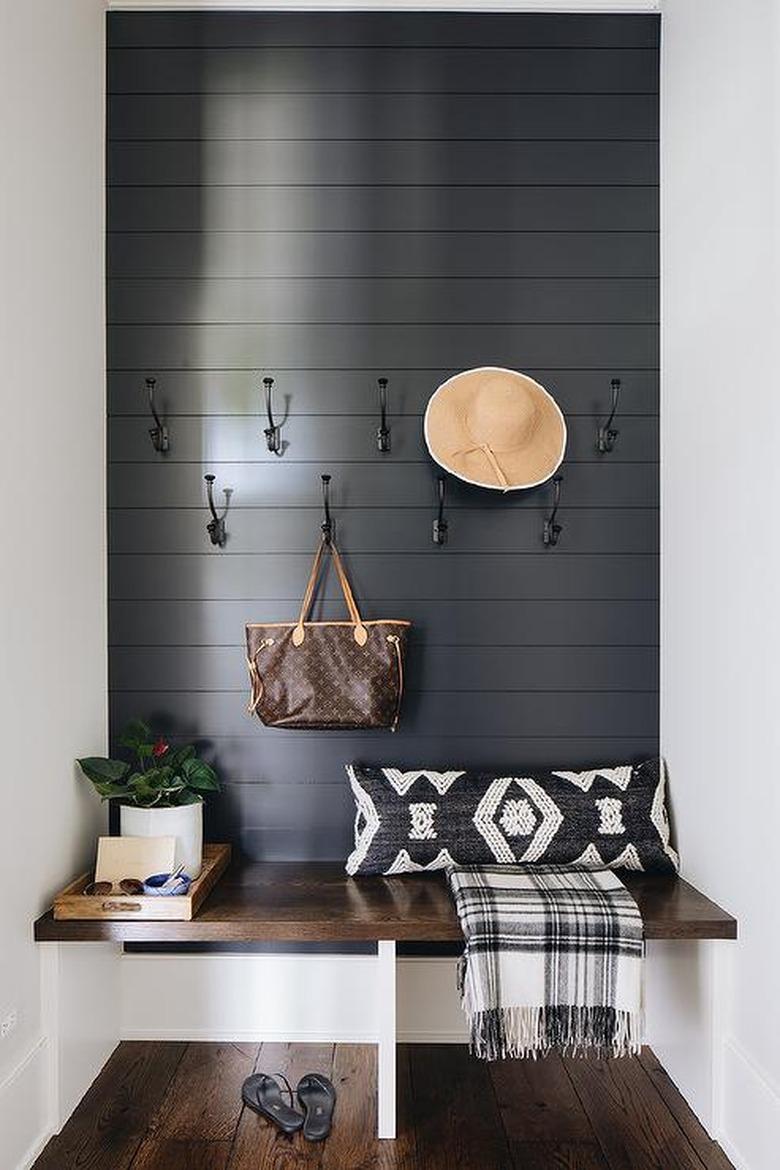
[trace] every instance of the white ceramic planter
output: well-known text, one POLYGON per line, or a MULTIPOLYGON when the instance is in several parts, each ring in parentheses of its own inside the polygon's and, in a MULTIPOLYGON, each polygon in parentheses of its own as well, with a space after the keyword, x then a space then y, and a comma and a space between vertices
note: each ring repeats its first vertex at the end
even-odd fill
POLYGON ((122 836, 153 837, 175 837, 177 842, 175 864, 184 863, 186 872, 193 880, 200 873, 202 862, 203 824, 203 804, 199 802, 172 808, 142 808, 126 805, 120 805, 120 831, 122 836))

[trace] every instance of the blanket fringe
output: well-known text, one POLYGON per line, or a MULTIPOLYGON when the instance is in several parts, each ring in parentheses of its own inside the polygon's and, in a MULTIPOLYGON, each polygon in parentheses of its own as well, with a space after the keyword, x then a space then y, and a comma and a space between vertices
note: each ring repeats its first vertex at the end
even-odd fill
POLYGON ((473 1055, 486 1061, 543 1056, 554 1050, 566 1056, 587 1056, 601 1058, 615 1058, 636 1055, 641 1051, 643 1030, 641 1013, 604 1007, 560 1006, 518 1006, 485 1010, 470 1015, 470 1047, 473 1055))

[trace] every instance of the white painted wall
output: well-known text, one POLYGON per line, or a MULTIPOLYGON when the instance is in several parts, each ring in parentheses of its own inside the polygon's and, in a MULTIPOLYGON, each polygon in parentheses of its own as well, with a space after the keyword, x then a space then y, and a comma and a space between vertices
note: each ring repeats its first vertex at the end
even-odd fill
POLYGON ((728 959, 702 957, 675 971, 666 967, 669 1029, 660 1054, 680 1086, 713 1127, 736 1163, 752 1170, 776 1170, 780 1123, 780 900, 777 895, 780 789, 774 770, 780 754, 778 580, 780 540, 777 524, 780 399, 778 392, 778 286, 780 7, 775 0, 667 0, 663 7, 662 116, 662 743, 669 762, 674 808, 685 873, 739 917, 740 942, 713 952, 728 959), (676 1035, 673 1023, 686 999, 703 1024, 676 1035), (706 1023, 711 1010, 716 1024, 711 1077, 706 1023))
MULTIPOLYGON (((52 1043, 42 1012, 40 949, 32 942, 31 921, 48 905, 56 888, 86 861, 103 818, 96 800, 74 773, 74 756, 104 750, 106 730, 106 631, 104 392, 103 189, 104 20, 102 0, 0 0, 0 377, 3 427, 2 458, 3 509, 0 593, 0 708, 2 756, 0 783, 0 1019, 15 1010, 18 1026, 0 1044, 0 1165, 6 1170, 19 1166, 51 1127, 50 1092, 60 1060, 71 1078, 61 1084, 66 1098, 72 1098, 111 1042, 102 1028, 84 1029, 76 1045, 52 1043)), ((79 960, 84 982, 96 973, 84 956, 79 960)))

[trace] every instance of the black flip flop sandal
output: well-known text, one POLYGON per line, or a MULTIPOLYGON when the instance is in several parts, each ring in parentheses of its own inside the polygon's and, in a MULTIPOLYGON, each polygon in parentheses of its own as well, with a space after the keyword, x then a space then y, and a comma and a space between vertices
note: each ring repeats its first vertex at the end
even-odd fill
POLYGON ((304 1126, 304 1117, 292 1107, 293 1097, 292 1088, 283 1073, 274 1074, 283 1080, 290 1098, 289 1107, 282 1099, 282 1091, 274 1076, 261 1073, 250 1075, 242 1084, 242 1099, 248 1107, 275 1124, 287 1135, 292 1135, 304 1126))
POLYGON ((307 1073, 297 1084, 297 1098, 304 1112, 303 1136, 311 1141, 321 1141, 329 1135, 336 1101, 336 1091, 330 1080, 321 1073, 307 1073))

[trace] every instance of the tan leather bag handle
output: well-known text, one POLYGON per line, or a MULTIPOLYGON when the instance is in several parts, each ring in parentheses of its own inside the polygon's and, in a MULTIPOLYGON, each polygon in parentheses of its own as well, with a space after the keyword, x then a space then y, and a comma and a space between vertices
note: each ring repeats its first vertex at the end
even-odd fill
POLYGON ((323 537, 317 550, 304 594, 297 624, 293 630, 292 641, 297 647, 304 641, 305 633, 304 625, 309 615, 325 549, 329 549, 333 560, 339 582, 349 615, 354 628, 354 638, 358 645, 365 645, 368 637, 368 633, 363 623, 338 550, 333 541, 329 542, 323 537))

